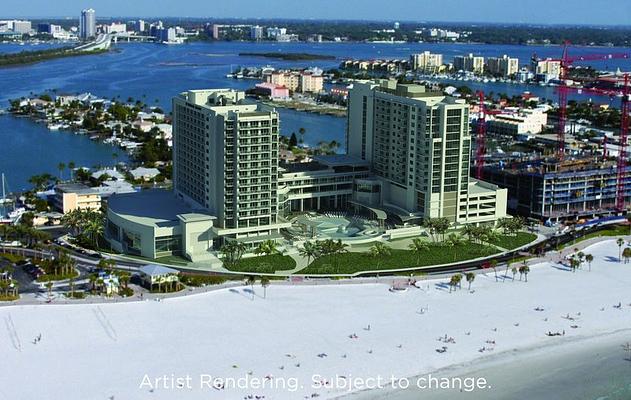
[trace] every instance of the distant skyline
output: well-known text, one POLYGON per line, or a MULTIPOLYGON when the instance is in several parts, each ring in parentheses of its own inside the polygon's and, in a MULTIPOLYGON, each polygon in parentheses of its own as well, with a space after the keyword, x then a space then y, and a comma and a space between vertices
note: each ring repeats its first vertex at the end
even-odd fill
POLYGON ((77 18, 82 8, 95 8, 98 17, 147 17, 246 18, 325 19, 392 21, 396 20, 421 22, 426 21, 499 23, 603 25, 631 25, 631 0, 559 0, 555 1, 543 0, 390 0, 386 1, 368 0, 313 0, 309 2, 292 0, 103 0, 29 0, 25 2, 5 1, 2 7, 0 18, 21 17, 39 18, 56 17, 70 17, 77 18))

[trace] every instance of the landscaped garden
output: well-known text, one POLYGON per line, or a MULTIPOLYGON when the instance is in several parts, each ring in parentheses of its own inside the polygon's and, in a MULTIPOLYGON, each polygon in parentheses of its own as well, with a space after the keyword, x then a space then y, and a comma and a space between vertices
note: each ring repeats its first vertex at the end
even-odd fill
POLYGON ((489 256, 500 252, 496 248, 485 245, 464 242, 456 246, 452 246, 435 243, 427 244, 425 249, 420 251, 392 249, 381 243, 372 247, 370 252, 355 253, 351 252, 321 256, 317 258, 306 268, 298 272, 305 275, 336 274, 352 274, 365 271, 383 271, 408 268, 423 267, 445 264, 489 256))
POLYGON ((516 232, 515 234, 507 235, 499 235, 495 237, 488 240, 488 244, 489 243, 494 245, 508 250, 512 250, 521 247, 534 241, 537 239, 537 235, 532 233, 524 232, 516 232))
POLYGON ((296 263, 294 259, 289 256, 278 254, 271 254, 248 258, 243 258, 234 265, 227 268, 231 271, 237 272, 260 273, 267 273, 272 274, 278 271, 287 271, 296 268, 296 263))

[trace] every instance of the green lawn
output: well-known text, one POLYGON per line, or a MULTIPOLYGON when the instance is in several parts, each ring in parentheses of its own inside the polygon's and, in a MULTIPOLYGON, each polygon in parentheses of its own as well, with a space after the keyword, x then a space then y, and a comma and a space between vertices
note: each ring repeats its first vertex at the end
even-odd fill
POLYGON ((523 246, 534 241, 537 237, 537 235, 531 233, 525 232, 519 232, 515 235, 501 235, 495 240, 490 242, 491 244, 510 250, 523 246))
POLYGON ((296 263, 294 259, 289 256, 279 255, 270 255, 266 256, 261 256, 245 258, 241 259, 237 265, 233 267, 226 266, 226 268, 233 272, 256 273, 274 273, 277 271, 284 271, 296 268, 296 263))
POLYGON ((454 248, 432 244, 428 250, 418 255, 408 250, 401 250, 393 249, 390 256, 373 257, 368 253, 361 253, 351 252, 339 255, 337 257, 329 256, 321 257, 315 260, 306 268, 298 272, 302 274, 351 274, 364 271, 385 270, 430 266, 450 263, 488 256, 498 253, 497 249, 489 246, 467 243, 454 248))
POLYGON ((566 248, 574 245, 579 242, 590 239, 600 237, 610 237, 625 236, 630 234, 630 230, 629 226, 617 225, 613 225, 599 231, 590 233, 579 238, 573 241, 561 246, 561 248, 566 248))

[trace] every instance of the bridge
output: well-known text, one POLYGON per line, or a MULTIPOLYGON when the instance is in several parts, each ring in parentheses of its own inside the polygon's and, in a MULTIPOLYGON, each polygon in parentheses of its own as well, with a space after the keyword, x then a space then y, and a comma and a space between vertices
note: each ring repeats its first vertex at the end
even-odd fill
POLYGON ((127 33, 115 33, 111 35, 114 43, 123 42, 155 42, 156 38, 152 36, 148 36, 138 35, 127 33))
POLYGON ((85 52, 101 50, 107 50, 111 47, 112 41, 112 35, 106 34, 100 34, 94 41, 83 44, 74 48, 75 51, 85 51, 85 52))

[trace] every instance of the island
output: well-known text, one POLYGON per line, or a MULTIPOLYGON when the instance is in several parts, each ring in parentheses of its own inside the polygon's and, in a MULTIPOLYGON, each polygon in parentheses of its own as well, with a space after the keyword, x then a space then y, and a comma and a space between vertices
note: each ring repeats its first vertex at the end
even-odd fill
POLYGON ((79 50, 75 48, 65 47, 35 51, 26 51, 15 53, 4 54, 0 55, 0 67, 18 65, 30 64, 53 59, 76 56, 100 54, 110 51, 109 49, 79 50))
POLYGON ((318 54, 306 53, 293 53, 271 52, 243 52, 238 54, 241 56, 251 56, 278 59, 288 61, 316 60, 335 60, 336 56, 318 54))

